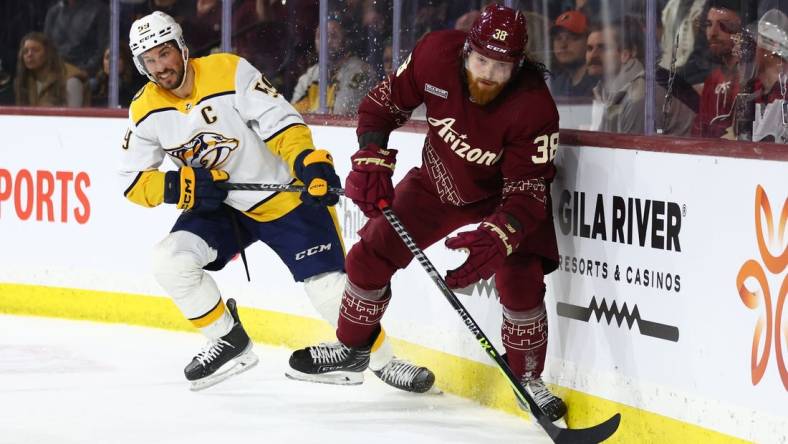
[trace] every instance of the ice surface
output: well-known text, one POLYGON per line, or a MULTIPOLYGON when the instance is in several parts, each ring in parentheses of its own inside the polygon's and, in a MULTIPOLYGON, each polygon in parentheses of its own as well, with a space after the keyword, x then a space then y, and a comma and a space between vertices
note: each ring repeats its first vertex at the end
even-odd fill
POLYGON ((362 386, 335 386, 292 381, 284 377, 290 350, 257 344, 255 349, 261 359, 257 367, 202 392, 190 392, 181 370, 204 343, 200 335, 121 325, 57 319, 0 315, 0 444, 51 444, 158 443, 171 444, 268 443, 408 444, 427 443, 550 443, 549 439, 532 423, 451 395, 418 395, 400 392, 380 382, 369 371, 362 386))

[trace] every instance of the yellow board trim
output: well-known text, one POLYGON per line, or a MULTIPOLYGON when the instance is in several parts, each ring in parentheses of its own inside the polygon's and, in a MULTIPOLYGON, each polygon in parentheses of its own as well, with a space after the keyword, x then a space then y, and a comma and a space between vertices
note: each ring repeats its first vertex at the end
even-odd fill
MULTIPOLYGON (((0 314, 42 316, 139 325, 179 331, 194 331, 193 327, 180 313, 172 301, 167 298, 121 293, 29 285, 0 283, 0 314)), ((622 413, 622 424, 609 443, 746 443, 747 441, 657 414, 562 387, 554 387, 557 393, 565 399, 570 408, 567 420, 570 427, 585 427, 601 422, 617 412, 622 413)), ((436 373, 437 383, 443 391, 475 400, 483 405, 527 418, 515 405, 514 397, 507 382, 494 367, 389 337, 399 356, 413 360, 432 369, 436 373)), ((272 311, 240 307, 239 312, 246 330, 255 342, 292 348, 298 348, 334 338, 334 330, 324 321, 272 311)))
POLYGON ((190 319, 191 323, 198 328, 203 328, 208 326, 213 323, 221 317, 225 312, 225 305, 222 299, 220 298, 217 304, 207 313, 197 318, 190 319))

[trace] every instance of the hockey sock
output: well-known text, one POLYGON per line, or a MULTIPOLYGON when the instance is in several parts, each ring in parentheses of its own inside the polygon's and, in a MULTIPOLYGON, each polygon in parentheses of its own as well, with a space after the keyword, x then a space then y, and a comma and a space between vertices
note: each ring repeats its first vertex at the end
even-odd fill
POLYGON ((503 308, 503 320, 501 332, 503 345, 507 352, 508 363, 513 373, 519 377, 529 379, 540 376, 544 367, 548 334, 546 311, 543 301, 539 306, 527 311, 513 311, 503 308))
POLYGON ((337 337, 344 345, 351 347, 359 347, 369 345, 379 328, 380 321, 390 301, 391 293, 388 286, 375 290, 366 290, 358 287, 348 280, 343 295, 338 322, 337 337))

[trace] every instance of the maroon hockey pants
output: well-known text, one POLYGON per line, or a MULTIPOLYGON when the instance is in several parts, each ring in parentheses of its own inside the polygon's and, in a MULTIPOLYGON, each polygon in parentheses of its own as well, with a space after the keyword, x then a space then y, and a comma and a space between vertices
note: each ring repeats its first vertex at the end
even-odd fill
MULTIPOLYGON (((394 273, 408 265, 413 256, 383 216, 370 219, 360 231, 361 240, 351 248, 346 258, 346 268, 349 280, 342 302, 337 332, 338 340, 349 346, 367 345, 378 326, 392 294, 388 287, 394 273)), ((501 334, 510 365, 516 375, 540 375, 543 368, 547 342, 547 321, 543 302, 544 294, 544 275, 541 257, 515 250, 506 260, 501 269, 496 271, 495 282, 504 310, 501 334)), ((395 198, 391 208, 422 250, 441 240, 455 230, 469 224, 475 224, 494 211, 499 201, 495 198, 460 207, 442 203, 423 173, 415 167, 395 188, 395 198)))

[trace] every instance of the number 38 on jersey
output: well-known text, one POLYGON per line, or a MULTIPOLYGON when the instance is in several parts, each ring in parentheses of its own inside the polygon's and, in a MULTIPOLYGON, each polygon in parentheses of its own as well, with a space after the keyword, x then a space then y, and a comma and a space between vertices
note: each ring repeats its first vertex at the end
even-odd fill
POLYGON ((537 149, 537 154, 531 157, 532 162, 536 164, 542 164, 553 160, 556 154, 558 145, 559 133, 555 132, 549 135, 542 135, 535 138, 534 143, 537 149))

